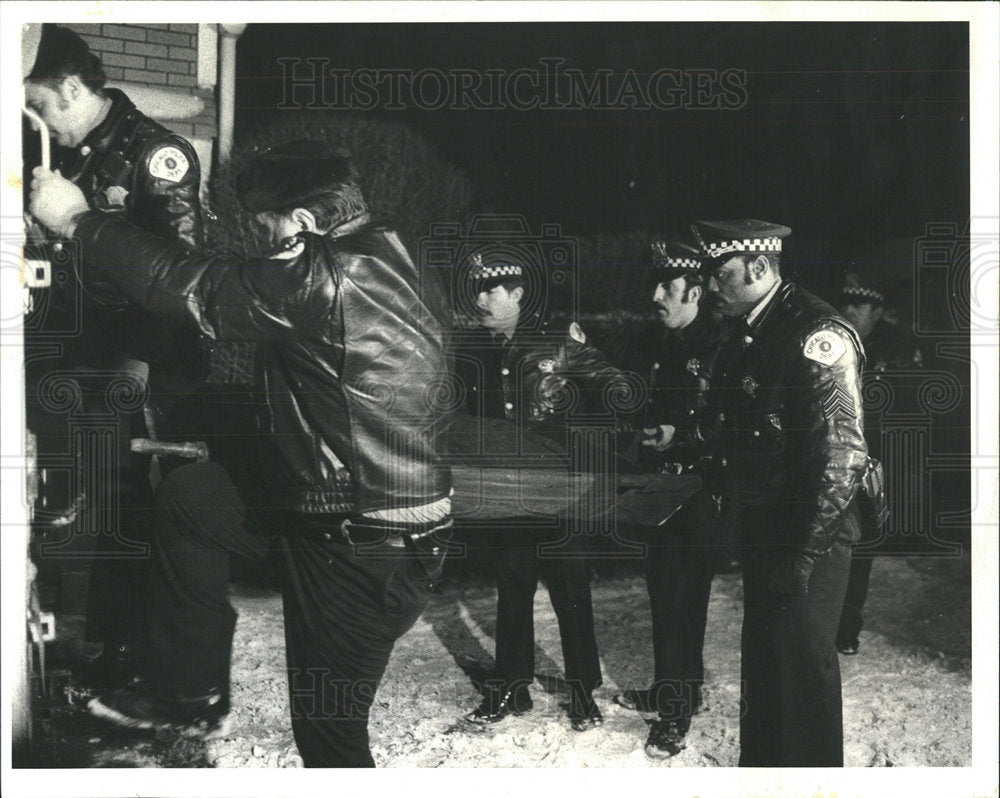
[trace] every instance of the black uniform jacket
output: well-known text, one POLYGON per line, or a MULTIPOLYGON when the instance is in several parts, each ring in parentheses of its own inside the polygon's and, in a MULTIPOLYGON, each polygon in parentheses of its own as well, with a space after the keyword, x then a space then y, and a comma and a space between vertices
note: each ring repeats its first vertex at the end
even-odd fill
POLYGON ((855 331, 829 304, 785 281, 750 329, 742 318, 735 323, 717 365, 717 379, 711 396, 719 427, 719 455, 726 493, 742 506, 787 504, 787 525, 774 531, 774 542, 790 546, 812 559, 828 551, 833 542, 855 528, 840 522, 854 498, 867 461, 859 378, 864 364, 863 349, 855 331))
POLYGON ((82 278, 91 290, 109 289, 146 309, 184 321, 212 339, 271 342, 264 374, 269 415, 264 424, 274 455, 276 504, 282 508, 311 513, 337 513, 418 507, 449 495, 450 471, 438 461, 435 444, 442 413, 435 400, 446 374, 439 309, 420 296, 418 271, 395 232, 368 224, 367 215, 348 220, 324 236, 300 234, 278 256, 241 262, 197 253, 149 234, 118 217, 92 211, 82 217, 75 231, 83 252, 82 278))
MULTIPOLYGON (((141 113, 124 93, 115 89, 105 90, 112 103, 106 116, 75 149, 57 148, 53 154, 54 167, 80 187, 91 207, 109 215, 122 216, 145 230, 196 249, 203 246, 203 221, 199 196, 200 170, 198 158, 190 143, 141 113)), ((87 333, 68 343, 71 363, 104 367, 124 352, 133 358, 154 364, 155 404, 168 405, 174 396, 186 394, 201 376, 203 353, 199 351, 198 336, 122 306, 120 301, 97 302, 87 293, 80 299, 70 292, 77 282, 68 280, 57 294, 52 329, 80 326, 87 333), (74 323, 55 319, 74 319, 82 313, 82 320, 74 323)), ((53 263, 65 267, 71 248, 48 256, 53 263)))
POLYGON ((465 405, 469 415, 508 419, 536 433, 563 442, 567 420, 580 415, 608 419, 616 414, 634 412, 636 402, 641 393, 635 377, 612 366, 600 351, 586 342, 586 336, 575 322, 557 330, 533 317, 521 320, 511 340, 500 334, 494 338, 490 330, 480 328, 455 335, 454 367, 465 394, 465 405))
POLYGON ((57 165, 62 175, 79 186, 94 208, 111 213, 121 213, 144 229, 164 237, 178 240, 192 248, 202 247, 203 227, 199 198, 200 168, 198 159, 190 143, 138 111, 129 98, 119 90, 107 89, 106 94, 113 101, 109 113, 101 123, 89 133, 78 148, 58 151, 57 165))
POLYGON ((919 377, 909 372, 918 372, 923 366, 922 354, 913 341, 887 322, 879 320, 868 337, 864 341, 866 360, 863 379, 865 385, 864 398, 866 402, 865 433, 871 455, 882 462, 883 458, 881 435, 885 401, 880 401, 886 392, 875 386, 879 383, 886 383, 893 398, 892 411, 898 413, 909 412, 920 413, 917 397, 919 377))
MULTIPOLYGON (((702 309, 694 320, 683 328, 672 330, 657 325, 657 339, 649 377, 650 397, 645 416, 645 427, 672 425, 676 430, 672 443, 666 451, 655 453, 656 465, 674 472, 698 471, 703 457, 710 453, 707 440, 713 420, 707 413, 709 391, 717 358, 724 339, 725 326, 713 319, 710 313, 702 309)), ((650 447, 641 447, 644 458, 653 459, 650 447)))

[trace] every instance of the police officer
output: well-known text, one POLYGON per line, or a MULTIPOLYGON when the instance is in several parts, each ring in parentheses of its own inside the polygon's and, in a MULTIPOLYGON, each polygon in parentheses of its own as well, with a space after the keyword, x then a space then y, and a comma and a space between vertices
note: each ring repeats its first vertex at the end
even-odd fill
MULTIPOLYGON (((53 166, 81 188, 91 207, 107 214, 119 214, 148 231, 194 248, 202 246, 203 224, 199 198, 200 168, 196 153, 187 141, 141 113, 123 92, 105 86, 106 78, 101 61, 75 32, 59 26, 44 24, 36 60, 25 84, 26 104, 43 118, 55 147, 53 166)), ((160 320, 141 324, 132 310, 96 304, 85 294, 84 306, 71 312, 83 312, 83 335, 64 341, 69 365, 121 370, 144 389, 150 377, 149 361, 153 363, 158 395, 172 398, 191 389, 197 371, 192 362, 199 359, 197 334, 160 320)), ((92 571, 88 600, 86 638, 104 647, 93 673, 99 681, 124 681, 131 675, 139 633, 136 609, 140 604, 141 564, 135 557, 122 557, 130 547, 111 535, 102 535, 97 544, 98 558, 92 571)), ((139 457, 117 477, 125 538, 143 540, 149 498, 148 461, 139 457)), ((142 415, 132 414, 126 421, 128 432, 122 439, 122 460, 129 464, 128 437, 147 433, 142 415)))
MULTIPOLYGON (((864 380, 880 381, 888 378, 886 372, 922 368, 922 355, 919 349, 893 326, 883 319, 886 297, 884 291, 872 279, 865 279, 855 272, 849 272, 841 290, 839 306, 843 315, 854 327, 863 341, 866 357, 864 380)), ((855 551, 852 557, 849 580, 836 640, 838 650, 845 655, 855 655, 859 649, 859 638, 863 623, 862 612, 866 601, 873 558, 873 553, 855 551)), ((883 460, 881 441, 882 424, 880 414, 865 412, 865 433, 870 455, 879 461, 883 460)), ((862 514, 860 543, 873 544, 879 539, 880 531, 874 520, 862 514)))
MULTIPOLYGON (((588 341, 576 321, 560 331, 549 326, 538 306, 538 291, 527 294, 529 275, 521 264, 512 261, 502 252, 486 252, 475 255, 467 276, 480 326, 456 340, 455 369, 467 396, 467 411, 474 416, 506 419, 567 446, 566 401, 576 390, 600 395, 624 378, 588 341)), ((567 680, 571 690, 569 713, 572 728, 581 732, 601 724, 604 719, 591 693, 602 681, 593 621, 589 567, 585 558, 585 539, 563 527, 548 532, 531 527, 531 520, 513 520, 506 527, 493 530, 491 539, 497 579, 496 670, 480 706, 465 717, 472 724, 489 724, 530 711, 533 705, 529 689, 534 679, 533 599, 540 570, 558 619, 567 680), (552 551, 552 543, 562 538, 558 552, 552 551), (547 541, 549 551, 539 549, 547 541)))
POLYGON ((840 674, 835 639, 850 566, 850 547, 860 531, 855 497, 867 463, 859 379, 865 356, 857 333, 834 308, 782 278, 780 264, 782 241, 791 231, 788 227, 750 219, 696 222, 692 226, 708 273, 708 288, 721 312, 733 319, 730 336, 717 365, 712 401, 720 426, 718 455, 726 497, 742 507, 744 614, 741 649, 740 766, 843 766, 843 738, 840 674))
MULTIPOLYGON (((290 704, 295 741, 306 767, 372 767, 367 726, 369 710, 395 642, 418 618, 441 571, 450 529, 450 471, 436 455, 439 412, 428 401, 447 377, 441 317, 446 304, 438 291, 421 296, 421 277, 397 234, 372 222, 351 160, 318 142, 293 142, 261 154, 240 174, 239 193, 246 208, 284 244, 270 257, 241 261, 197 253, 113 217, 90 211, 72 183, 37 168, 31 211, 51 229, 78 237, 82 251, 81 279, 90 290, 108 292, 198 328, 216 339, 268 342, 266 445, 271 473, 257 509, 268 509, 286 572, 283 591, 290 704)), ((157 488, 151 581, 150 643, 141 681, 91 700, 91 713, 126 727, 180 729, 207 735, 224 734, 229 722, 229 661, 236 615, 228 600, 229 554, 260 557, 267 542, 246 527, 248 510, 223 467, 214 463, 194 463, 174 469, 157 488)))
MULTIPOLYGON (((645 750, 653 758, 669 757, 683 750, 691 719, 702 703, 701 691, 704 678, 702 653, 714 561, 715 502, 707 489, 701 489, 663 527, 647 530, 645 570, 653 622, 654 682, 647 690, 628 690, 614 697, 617 703, 629 709, 658 713, 658 719, 651 724, 645 750)), ((660 325, 649 382, 652 394, 646 412, 647 429, 640 451, 649 468, 665 473, 699 474, 710 453, 703 435, 709 387, 724 328, 701 303, 704 285, 699 250, 682 242, 656 241, 652 245, 653 302, 660 325)))

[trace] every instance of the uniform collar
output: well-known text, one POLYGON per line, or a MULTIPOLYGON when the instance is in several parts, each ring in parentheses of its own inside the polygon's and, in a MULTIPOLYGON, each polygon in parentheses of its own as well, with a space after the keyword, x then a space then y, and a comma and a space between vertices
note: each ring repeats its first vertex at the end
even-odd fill
POLYGON ((752 328, 755 322, 760 318, 764 311, 774 298, 783 282, 779 275, 777 280, 771 288, 746 316, 746 322, 747 326, 752 328))
POLYGON ((337 239, 355 233, 371 223, 371 217, 369 211, 365 211, 352 218, 339 223, 325 234, 326 238, 337 239))
POLYGON ((120 90, 110 88, 105 90, 106 95, 112 102, 110 109, 104 119, 92 130, 88 133, 81 144, 88 146, 93 150, 105 153, 111 149, 119 135, 122 124, 130 118, 133 113, 137 113, 134 103, 120 90))

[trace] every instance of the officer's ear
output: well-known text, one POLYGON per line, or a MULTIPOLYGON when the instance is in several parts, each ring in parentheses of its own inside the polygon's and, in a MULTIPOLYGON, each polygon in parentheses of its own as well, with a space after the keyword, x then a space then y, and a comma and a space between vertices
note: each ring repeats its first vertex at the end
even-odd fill
POLYGON ((524 286, 514 286, 509 293, 510 298, 519 304, 523 298, 524 294, 524 286))
POLYGON ((873 305, 873 310, 872 312, 873 320, 877 322, 882 318, 884 310, 883 306, 879 305, 873 305))
POLYGON ((312 233, 323 232, 318 230, 318 226, 314 214, 306 208, 295 208, 290 215, 295 225, 303 231, 312 233))
POLYGON ((697 304, 699 303, 703 294, 703 289, 701 285, 697 284, 693 284, 688 287, 686 293, 687 296, 685 301, 697 304))
POLYGON ((70 74, 64 77, 57 87, 57 92, 64 105, 75 102, 81 97, 86 88, 78 76, 70 74))
POLYGON ((770 262, 766 255, 759 255, 747 264, 748 271, 748 275, 753 282, 759 281, 765 277, 770 267, 770 262))

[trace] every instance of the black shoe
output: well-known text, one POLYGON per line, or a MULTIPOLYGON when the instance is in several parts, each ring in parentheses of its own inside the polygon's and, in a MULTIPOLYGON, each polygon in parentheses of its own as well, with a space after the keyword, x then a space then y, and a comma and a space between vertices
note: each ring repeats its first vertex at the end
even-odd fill
POLYGON ((652 704, 652 690, 648 689, 641 690, 627 690, 614 696, 615 703, 627 709, 643 713, 655 713, 659 710, 652 704))
POLYGON ((668 758, 677 754, 686 748, 685 737, 689 727, 689 721, 669 721, 657 720, 652 723, 645 746, 645 752, 648 757, 659 759, 668 758))
POLYGON ((846 655, 857 655, 859 648, 859 641, 855 639, 852 641, 838 641, 836 645, 839 653, 846 655))
POLYGON ((140 729, 171 730, 184 736, 208 739, 226 736, 230 732, 231 722, 229 717, 230 703, 227 695, 214 691, 198 698, 183 698, 169 697, 156 694, 144 683, 137 679, 131 685, 89 700, 87 710, 93 715, 122 727, 140 729))
POLYGON ((596 703, 592 697, 588 696, 584 699, 576 698, 571 699, 569 713, 572 730, 579 732, 586 731, 603 725, 604 719, 596 703))
MULTIPOLYGON (((627 709, 645 714, 657 714, 661 709, 656 705, 655 692, 652 688, 640 690, 627 690, 614 696, 614 702, 627 709)), ((702 690, 700 686, 695 689, 690 714, 695 715, 705 710, 702 690)))
POLYGON ((478 725, 496 723, 511 715, 520 716, 530 711, 533 707, 533 702, 526 688, 519 689, 509 689, 505 691, 495 690, 490 690, 478 708, 464 716, 466 721, 478 725))

